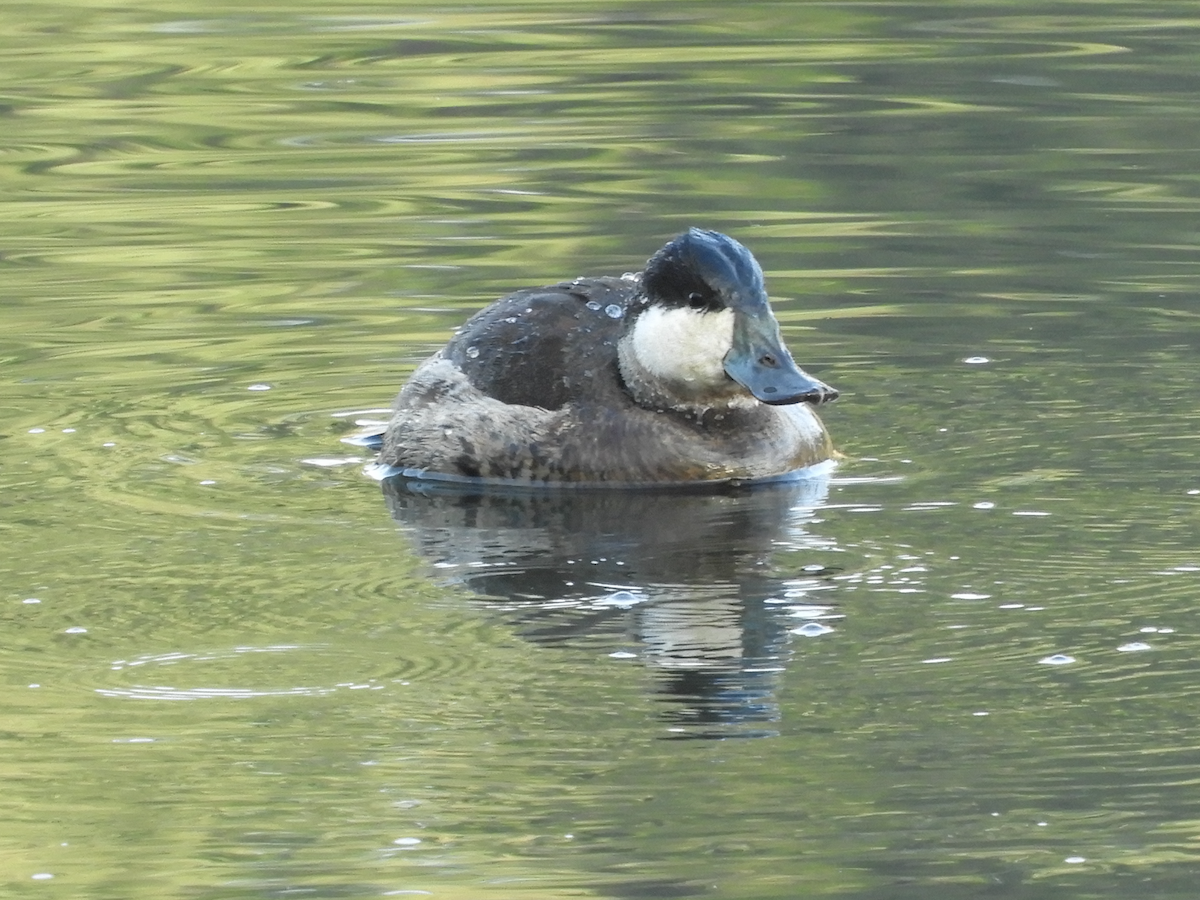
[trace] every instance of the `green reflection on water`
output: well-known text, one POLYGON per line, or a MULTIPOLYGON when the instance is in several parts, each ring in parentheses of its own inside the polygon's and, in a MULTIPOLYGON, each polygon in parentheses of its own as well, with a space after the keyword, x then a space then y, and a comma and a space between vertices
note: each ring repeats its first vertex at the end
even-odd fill
POLYGON ((1043 897, 1193 896, 1196 875, 1191 607, 1197 568, 1195 510, 1195 20, 1173 4, 1054 4, 1038 11, 973 4, 487 4, 468 7, 284 4, 75 3, 5 5, 5 137, 0 146, 3 408, 4 538, 1 881, 12 895, 123 897, 377 896, 412 890, 448 897, 676 896, 1043 897), (844 392, 825 417, 847 457, 823 507, 705 586, 681 576, 639 586, 670 600, 628 610, 476 597, 468 579, 420 554, 359 470, 362 453, 337 439, 386 404, 406 373, 474 308, 519 285, 635 268, 671 233, 690 223, 731 230, 760 256, 796 357, 844 392), (669 614, 690 609, 743 650, 771 688, 745 740, 703 740, 744 723, 693 721, 704 705, 663 692, 669 614), (832 633, 798 637, 766 602, 789 591, 831 612, 832 633))

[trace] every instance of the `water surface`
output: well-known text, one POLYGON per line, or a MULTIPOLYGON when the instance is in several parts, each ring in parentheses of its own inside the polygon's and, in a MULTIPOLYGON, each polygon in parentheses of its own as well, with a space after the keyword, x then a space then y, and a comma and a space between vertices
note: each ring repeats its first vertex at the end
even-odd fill
POLYGON ((295 3, 70 3, 5 6, 0 261, 4 274, 0 460, 5 551, 0 648, 0 875, 6 894, 48 897, 596 897, 1191 898, 1200 870, 1194 708, 1198 578, 1196 442, 1198 18, 1180 4, 705 3, 404 5, 295 3), (379 487, 363 475, 364 452, 339 440, 385 407, 409 371, 473 310, 514 287, 635 269, 671 235, 691 224, 728 231, 757 253, 796 360, 843 393, 823 415, 846 459, 829 478, 709 498, 447 496, 379 487))

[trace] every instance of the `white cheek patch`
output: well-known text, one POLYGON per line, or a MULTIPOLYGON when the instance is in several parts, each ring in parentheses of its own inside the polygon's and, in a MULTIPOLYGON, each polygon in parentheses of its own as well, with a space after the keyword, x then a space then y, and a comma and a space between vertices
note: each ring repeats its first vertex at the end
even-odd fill
POLYGON ((682 382, 697 388, 720 385, 728 381, 722 362, 732 346, 734 313, 728 309, 711 312, 702 312, 686 308, 667 309, 651 306, 637 317, 632 333, 632 348, 638 361, 650 374, 665 381, 682 382))

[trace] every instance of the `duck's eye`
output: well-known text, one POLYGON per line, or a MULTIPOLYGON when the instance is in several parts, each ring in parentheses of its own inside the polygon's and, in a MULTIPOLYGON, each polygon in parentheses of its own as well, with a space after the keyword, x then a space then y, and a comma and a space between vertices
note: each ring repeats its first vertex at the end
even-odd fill
POLYGON ((694 310, 705 310, 709 308, 709 304, 705 296, 697 292, 693 292, 688 295, 688 305, 694 310))

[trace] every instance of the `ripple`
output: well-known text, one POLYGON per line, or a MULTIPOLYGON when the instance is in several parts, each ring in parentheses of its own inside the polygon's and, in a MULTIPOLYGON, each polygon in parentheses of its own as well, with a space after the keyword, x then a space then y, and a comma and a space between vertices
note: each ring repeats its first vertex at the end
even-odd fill
POLYGON ((311 34, 327 32, 356 31, 407 30, 419 25, 429 24, 432 20, 427 18, 422 19, 364 16, 289 16, 276 19, 254 15, 207 19, 187 19, 156 23, 150 30, 163 34, 209 35, 311 34))
POLYGON ((810 621, 801 626, 790 630, 791 634, 803 637, 815 637, 824 635, 833 632, 835 629, 822 623, 810 621))
POLYGON ((1117 652, 1139 652, 1151 650, 1152 646, 1146 642, 1136 641, 1123 644, 1117 647, 1117 652))
POLYGON ((97 689, 96 693, 110 697, 123 697, 129 699, 187 700, 221 698, 245 699, 250 698, 276 696, 317 696, 332 693, 334 689, 297 688, 278 690, 264 690, 244 688, 208 688, 202 687, 183 689, 162 686, 148 687, 143 686, 124 689, 97 689))
MULTIPOLYGON (((919 22, 909 26, 911 30, 965 35, 969 34, 1010 36, 1016 34, 1045 35, 1056 32, 1079 34, 1084 32, 1129 34, 1135 31, 1156 31, 1195 26, 1195 20, 1187 18, 1134 18, 1126 16, 1095 16, 1072 14, 1069 18, 1051 13, 1041 14, 1014 13, 1009 15, 966 17, 947 20, 941 19, 919 22)), ((1108 45, 1113 52, 1126 52, 1126 47, 1118 45, 1108 45)))
POLYGON ((1055 654, 1038 660, 1039 664, 1057 666, 1069 665, 1076 662, 1076 658, 1066 654, 1055 654))
MULTIPOLYGON (((176 652, 148 655, 114 661, 110 668, 112 672, 126 673, 133 677, 154 677, 149 673, 159 673, 171 668, 172 684, 138 682, 133 684, 95 687, 94 692, 106 697, 165 700, 242 699, 291 696, 321 696, 348 689, 382 689, 386 686, 373 680, 360 684, 347 682, 329 686, 295 685, 280 686, 263 683, 238 685, 229 683, 240 677, 253 677, 255 673, 241 671, 261 665, 255 657, 293 653, 310 653, 314 648, 297 645, 266 645, 262 646, 240 646, 226 650, 203 653, 176 652)), ((273 674, 284 667, 273 663, 269 666, 273 674)))
POLYGON ((614 607, 622 609, 629 609, 649 599, 643 594, 636 593, 625 589, 621 589, 593 601, 591 605, 596 608, 614 607))

